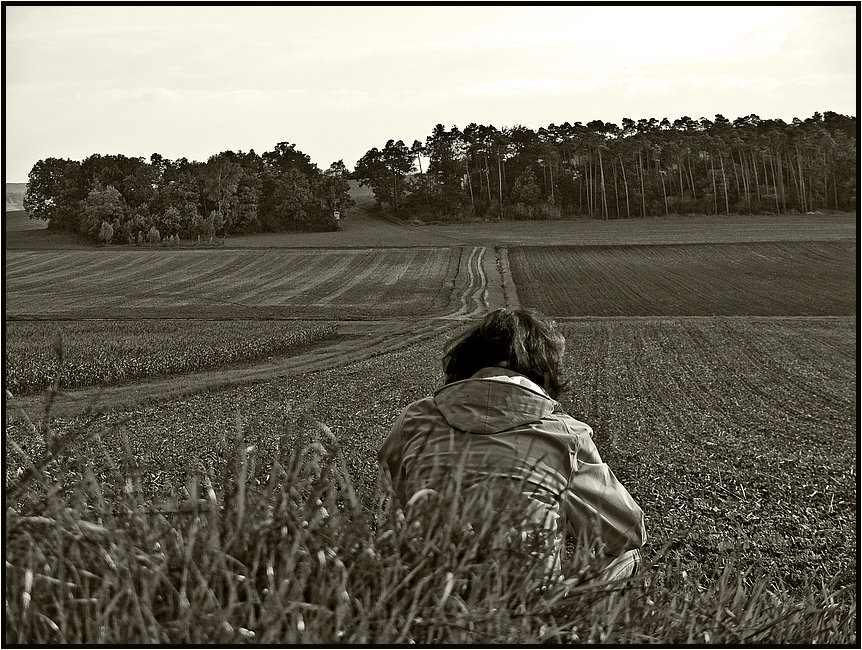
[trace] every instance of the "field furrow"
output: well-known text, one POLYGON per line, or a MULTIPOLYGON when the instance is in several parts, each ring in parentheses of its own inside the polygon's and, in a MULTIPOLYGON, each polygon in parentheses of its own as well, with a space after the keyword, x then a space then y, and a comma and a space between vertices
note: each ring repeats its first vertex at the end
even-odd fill
POLYGON ((182 264, 182 258, 175 260, 168 260, 163 264, 153 268, 154 273, 162 283, 174 285, 178 292, 194 291, 202 295, 209 295, 226 292, 233 298, 240 294, 235 285, 236 279, 242 277, 254 277, 254 268, 248 264, 255 259, 250 255, 232 255, 221 258, 217 257, 208 257, 193 265, 186 277, 179 286, 172 284, 177 273, 172 264, 182 264))
POLYGON ((301 291, 303 275, 318 271, 317 262, 321 255, 314 257, 301 254, 290 254, 284 255, 279 251, 271 253, 268 266, 255 274, 243 273, 233 278, 232 286, 246 297, 249 304, 284 306, 301 291))
MULTIPOLYGON (((840 506, 846 515, 854 478, 848 453, 856 449, 856 410, 855 319, 766 318, 662 319, 600 319, 563 322, 570 347, 568 366, 574 383, 563 405, 593 426, 600 449, 638 500, 651 503, 646 516, 655 523, 654 544, 661 544, 665 531, 693 526, 704 534, 702 548, 720 557, 722 541, 739 537, 771 539, 760 551, 775 558, 786 554, 789 570, 805 572, 805 555, 793 556, 790 534, 821 550, 822 540, 811 511, 820 511, 819 526, 830 526, 823 518, 840 506), (779 508, 780 503, 805 503, 809 510, 779 508)), ((836 530, 840 539, 854 534, 836 530)))
MULTIPOLYGON (((225 291, 229 287, 231 293, 237 296, 238 301, 253 305, 259 302, 258 295, 272 293, 277 289, 281 289, 285 279, 290 277, 290 269, 282 266, 276 255, 270 251, 263 251, 246 259, 244 264, 230 277, 221 278, 222 287, 225 291)), ((181 291, 193 291, 193 284, 182 286, 181 291)))
MULTIPOLYGON (((458 299, 457 290, 457 285, 463 249, 456 247, 450 249, 446 261, 446 273, 441 277, 441 281, 434 287, 428 287, 434 290, 434 300, 440 304, 445 305, 444 309, 446 313, 450 313, 455 310, 458 299)), ((429 258, 425 258, 423 267, 428 268, 437 263, 429 258)))
MULTIPOLYGON (((348 263, 341 272, 328 278, 326 282, 316 285, 314 290, 303 297, 307 304, 316 307, 327 307, 331 302, 328 297, 335 295, 344 295, 344 287, 356 288, 360 283, 353 281, 358 277, 368 278, 366 271, 379 261, 379 252, 369 251, 361 255, 351 255, 348 263)), ((370 287, 366 286, 362 288, 364 293, 370 287)))
POLYGON ((856 312, 855 258, 857 245, 852 242, 776 242, 767 243, 592 247, 517 247, 510 252, 511 266, 522 304, 554 316, 649 316, 672 315, 713 316, 753 315, 779 316, 808 315, 813 316, 850 315, 856 312))
POLYGON ((249 317, 251 309, 264 317, 297 317, 300 312, 312 317, 337 317, 341 305, 351 305, 352 315, 364 318, 445 314, 457 268, 451 260, 458 255, 458 249, 434 248, 426 249, 255 250, 157 251, 64 251, 54 256, 13 251, 8 254, 5 286, 7 317, 72 318, 111 316, 116 317, 249 317))
MULTIPOLYGON (((344 295, 359 285, 366 284, 372 287, 375 285, 375 281, 389 265, 388 260, 384 259, 384 254, 377 252, 372 256, 364 256, 357 260, 357 264, 346 273, 339 286, 325 293, 315 304, 319 306, 327 306, 341 299, 344 295)), ((408 261, 404 260, 405 266, 408 261)))

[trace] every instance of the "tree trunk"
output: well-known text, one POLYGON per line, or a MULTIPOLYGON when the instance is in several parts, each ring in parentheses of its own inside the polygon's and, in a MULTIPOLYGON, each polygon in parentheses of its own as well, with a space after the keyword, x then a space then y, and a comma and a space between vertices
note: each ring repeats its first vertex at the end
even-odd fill
POLYGON ((666 210, 666 216, 670 215, 669 214, 668 203, 667 198, 667 194, 665 186, 665 182, 664 178, 666 174, 662 172, 659 162, 658 169, 659 175, 662 185, 664 202, 666 210))
POLYGON ((691 187, 694 201, 697 201, 696 186, 692 168, 690 160, 689 161, 688 168, 691 187))
POLYGON ((784 213, 787 213, 787 194, 788 188, 784 179, 784 174, 785 170, 783 162, 783 158, 779 154, 778 163, 779 179, 780 183, 782 199, 782 208, 784 213))
POLYGON ((594 216, 600 216, 602 211, 599 199, 600 178, 597 172, 597 165, 591 165, 591 175, 593 180, 592 185, 592 203, 594 216))
POLYGON ((723 156, 721 152, 719 152, 720 163, 723 179, 723 185, 725 197, 726 207, 726 214, 729 215, 729 200, 727 184, 727 178, 725 173, 725 169, 723 163, 723 156))
POLYGON ((476 213, 474 197, 471 178, 469 167, 469 162, 465 161, 469 189, 470 193, 471 201, 471 209, 474 217, 476 213))
POLYGON ((601 149, 599 146, 598 151, 599 156, 600 176, 601 181, 602 201, 604 216, 605 221, 609 218, 606 193, 605 180, 603 168, 603 163, 601 153, 601 149))
POLYGON ((492 198, 490 186, 490 170, 486 154, 484 157, 485 163, 485 171, 487 191, 488 194, 489 208, 492 202, 492 198))
POLYGON ((710 155, 710 169, 713 187, 714 205, 714 210, 716 215, 718 214, 717 199, 717 193, 716 176, 713 157, 710 155))
MULTIPOLYGON (((784 167, 787 169, 788 181, 788 191, 791 190, 790 185, 792 182, 797 198, 797 205, 792 208, 801 210, 801 201, 800 197, 798 176, 796 173, 794 164, 789 153, 785 152, 786 160, 784 167)), ((791 206, 793 206, 792 199, 791 200, 791 206)))
POLYGON ((755 183, 755 194, 759 205, 761 198, 759 184, 759 176, 758 174, 756 160, 754 152, 752 152, 752 169, 754 173, 755 183))
POLYGON ((499 189, 500 215, 500 219, 504 218, 503 217, 503 195, 502 186, 503 182, 502 171, 502 165, 500 156, 498 154, 498 167, 499 189))
POLYGON ((828 188, 827 165, 827 161, 826 152, 824 148, 823 155, 823 163, 824 185, 824 210, 828 210, 828 188))
MULTIPOLYGON (((578 186, 578 194, 579 210, 579 214, 583 214, 583 183, 581 178, 577 178, 578 186)), ((575 182, 576 178, 574 169, 573 172, 573 183, 575 182)))
POLYGON ((803 212, 808 212, 810 209, 810 203, 808 197, 808 193, 804 173, 801 156, 797 146, 797 155, 799 164, 801 193, 803 202, 803 212))
POLYGON ((642 194, 642 215, 645 219, 646 215, 645 194, 645 189, 644 172, 642 159, 641 152, 638 152, 638 159, 640 175, 641 186, 642 194))
MULTIPOLYGON (((795 172, 793 175, 796 183, 797 193, 800 203, 800 209, 803 213, 807 211, 805 192, 804 179, 803 171, 799 154, 798 145, 796 145, 795 149, 797 156, 798 180, 795 172)), ((792 159, 790 159, 790 154, 788 154, 789 163, 792 170, 794 165, 792 159)))
POLYGON ((740 187, 739 175, 738 175, 735 163, 733 159, 732 152, 732 148, 730 148, 731 161, 732 170, 734 174, 735 184, 736 189, 738 198, 741 194, 740 187))
MULTIPOLYGON (((769 151, 770 167, 772 168, 774 189, 776 208, 776 213, 781 215, 781 208, 779 200, 779 193, 778 180, 776 174, 776 169, 771 150, 769 151)), ((768 180, 767 182, 767 189, 768 187, 768 180)))
POLYGON ((395 210, 397 214, 399 209, 398 202, 399 191, 398 188, 398 175, 396 172, 394 175, 394 188, 395 210))
POLYGON ((837 187, 838 185, 837 180, 837 176, 834 163, 833 162, 832 169, 833 184, 834 196, 834 209, 839 210, 838 197, 837 187))
POLYGON ((620 154, 618 155, 621 165, 622 174, 624 182, 624 186, 626 199, 626 206, 627 218, 630 219, 631 217, 630 211, 629 194, 626 175, 624 165, 622 158, 620 154))

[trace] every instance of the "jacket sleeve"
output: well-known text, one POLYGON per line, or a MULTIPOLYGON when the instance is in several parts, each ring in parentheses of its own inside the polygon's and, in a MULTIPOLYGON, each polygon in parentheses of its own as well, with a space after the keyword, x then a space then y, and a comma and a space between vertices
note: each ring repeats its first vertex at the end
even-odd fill
POLYGON ((579 436, 580 447, 572 459, 573 467, 563 501, 569 528, 576 535, 587 535, 596 532, 605 544, 605 551, 608 555, 617 556, 629 550, 640 548, 646 539, 643 512, 626 489, 617 479, 606 463, 602 462, 594 443, 588 436, 579 436))

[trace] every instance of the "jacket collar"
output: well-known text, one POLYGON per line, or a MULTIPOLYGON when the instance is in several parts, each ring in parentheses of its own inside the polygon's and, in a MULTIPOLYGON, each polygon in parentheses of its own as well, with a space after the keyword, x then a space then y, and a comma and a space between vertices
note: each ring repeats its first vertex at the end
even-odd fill
POLYGON ((492 367, 481 370, 468 379, 448 384, 435 392, 434 401, 450 426, 472 433, 491 434, 545 418, 553 412, 557 404, 540 386, 523 375, 504 368, 492 367))

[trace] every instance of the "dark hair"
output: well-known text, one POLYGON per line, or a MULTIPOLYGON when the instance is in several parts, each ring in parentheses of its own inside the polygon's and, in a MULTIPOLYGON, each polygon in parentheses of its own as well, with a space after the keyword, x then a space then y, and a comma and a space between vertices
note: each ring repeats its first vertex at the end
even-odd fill
POLYGON ((443 365, 447 384, 469 378, 479 370, 506 362, 506 367, 525 376, 544 388, 553 399, 566 389, 568 384, 562 373, 562 365, 565 348, 565 338, 558 331, 554 322, 543 318, 535 310, 502 308, 488 313, 481 322, 450 340, 444 348, 443 365))

